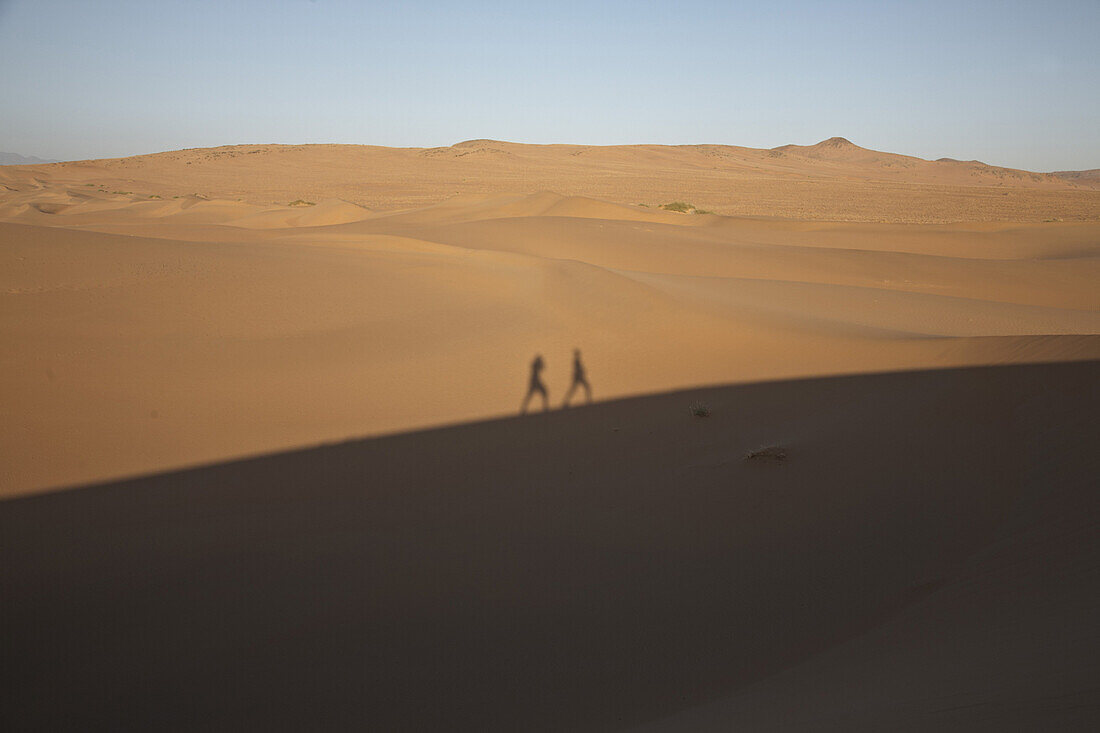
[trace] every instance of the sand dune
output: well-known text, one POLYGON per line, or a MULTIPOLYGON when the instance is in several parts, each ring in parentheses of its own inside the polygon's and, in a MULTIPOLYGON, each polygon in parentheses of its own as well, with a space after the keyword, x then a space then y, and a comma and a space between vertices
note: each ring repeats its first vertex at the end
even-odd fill
POLYGON ((0 628, 5 628, 3 729, 128 727, 161 729, 328 728, 500 730, 846 730, 1095 729, 1096 650, 1095 431, 1100 360, 1100 192, 1085 174, 1072 180, 955 161, 919 161, 833 140, 766 151, 718 146, 526 146, 480 139, 433 150, 340 146, 242 146, 0 171, 0 497, 0 628), (535 353, 543 355, 553 412, 516 418, 535 353), (598 404, 559 411, 580 348, 598 404), (676 199, 720 213, 678 213, 655 206, 676 199), (785 450, 785 460, 744 457, 768 445, 785 450), (692 417, 691 402, 705 402, 711 417, 692 417))
POLYGON ((464 222, 545 216, 646 222, 685 225, 705 223, 706 219, 687 216, 680 213, 612 203, 579 196, 563 196, 550 191, 543 191, 533 194, 497 196, 459 196, 435 205, 388 215, 385 224, 454 224, 464 222))
POLYGON ((232 220, 228 223, 234 226, 263 229, 274 229, 309 226, 328 226, 358 221, 370 217, 372 213, 361 207, 335 198, 315 204, 311 203, 299 209, 291 207, 267 210, 249 214, 241 218, 232 220))
POLYGON ((275 208, 195 196, 150 201, 133 195, 76 195, 46 188, 12 195, 6 204, 0 277, 8 358, 0 364, 0 376, 10 387, 2 437, 8 460, 0 491, 13 494, 308 444, 509 413, 522 397, 527 359, 541 351, 549 361, 552 399, 563 396, 572 347, 584 349, 600 397, 613 397, 709 383, 1009 361, 1080 359, 1100 357, 1100 253, 1098 224, 926 225, 817 224, 673 213, 547 192, 457 199, 407 212, 370 212, 343 201, 275 208), (1012 338, 1035 342, 1016 358, 1012 338))

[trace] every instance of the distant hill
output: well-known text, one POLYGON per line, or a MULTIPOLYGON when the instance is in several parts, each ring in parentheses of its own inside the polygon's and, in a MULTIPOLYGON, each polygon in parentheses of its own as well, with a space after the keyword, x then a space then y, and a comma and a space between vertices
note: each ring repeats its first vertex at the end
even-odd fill
POLYGON ((473 138, 447 147, 417 148, 324 144, 298 145, 250 144, 188 149, 122 158, 60 162, 47 166, 6 166, 0 170, 0 191, 36 193, 44 186, 82 200, 92 189, 117 195, 169 198, 194 196, 267 205, 285 205, 290 202, 338 200, 376 212, 429 206, 454 197, 528 194, 541 191, 655 208, 673 201, 718 214, 832 221, 914 222, 1100 220, 1100 178, 1026 171, 989 165, 977 161, 929 160, 865 148, 842 137, 831 137, 812 145, 786 145, 771 149, 709 144, 681 145, 629 145, 525 144, 473 138))
POLYGON ((6 152, 0 152, 0 165, 17 165, 40 164, 55 163, 60 161, 52 159, 45 159, 34 156, 24 156, 19 154, 6 152))
POLYGON ((1050 174, 1069 181, 1082 182, 1100 182, 1100 169, 1089 169, 1091 170, 1069 171, 1056 171, 1050 174))

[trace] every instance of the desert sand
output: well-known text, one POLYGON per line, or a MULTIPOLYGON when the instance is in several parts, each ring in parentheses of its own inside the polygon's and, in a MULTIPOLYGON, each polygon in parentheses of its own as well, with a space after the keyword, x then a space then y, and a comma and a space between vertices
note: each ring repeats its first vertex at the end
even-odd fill
POLYGON ((1012 726, 1091 729, 1097 722, 1097 463, 1100 348, 1100 184, 1089 171, 1046 174, 880 153, 838 139, 765 151, 723 146, 535 146, 480 140, 440 149, 253 145, 74 163, 0 167, 0 455, 0 502, 6 727, 226 730, 269 726, 430 730, 1001 730, 1012 726), (517 416, 535 353, 544 357, 552 412, 517 416), (562 411, 575 347, 581 350, 597 402, 562 411), (710 213, 679 213, 659 206, 676 200, 710 213))

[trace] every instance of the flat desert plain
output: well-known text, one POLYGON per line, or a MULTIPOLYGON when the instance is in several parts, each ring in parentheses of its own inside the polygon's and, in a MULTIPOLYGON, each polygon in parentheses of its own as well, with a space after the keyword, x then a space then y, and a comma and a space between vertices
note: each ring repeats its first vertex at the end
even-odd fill
POLYGON ((1097 531, 1100 430, 1100 179, 1095 170, 1039 174, 956 160, 931 161, 868 150, 836 137, 812 146, 535 146, 478 139, 446 148, 250 145, 61 164, 0 167, 0 527, 5 728, 497 730, 915 730, 1094 729, 1100 720, 1100 535, 1097 531), (518 416, 534 355, 541 354, 552 409, 518 416), (579 348, 596 401, 562 410, 579 348))

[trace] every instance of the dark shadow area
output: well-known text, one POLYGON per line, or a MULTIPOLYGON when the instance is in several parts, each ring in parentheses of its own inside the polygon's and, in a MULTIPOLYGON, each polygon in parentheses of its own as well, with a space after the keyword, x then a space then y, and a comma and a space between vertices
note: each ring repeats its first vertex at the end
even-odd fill
MULTIPOLYGON (((514 417, 294 451, 0 502, 0 728, 7 730, 352 730, 597 731, 623 729, 729 693, 878 625, 949 586, 967 557, 1043 522, 1058 522, 1069 538, 1049 560, 1055 578, 1057 557, 1072 556, 1095 572, 1100 545, 1095 528, 1100 361, 849 376, 696 389, 611 401, 530 418, 514 417), (745 461, 746 453, 776 441, 784 445, 784 462, 745 461), (695 420, 687 407, 696 400, 709 406, 708 420, 695 420)), ((1050 602, 1050 627, 1013 629, 997 656, 974 662, 1015 695, 1015 642, 1051 644, 1066 689, 1096 689, 1095 652, 1050 602)), ((1017 710, 1017 720, 1054 720, 1058 709, 1017 710)), ((1044 598, 1016 597, 1013 603, 1042 605, 1044 598)))

